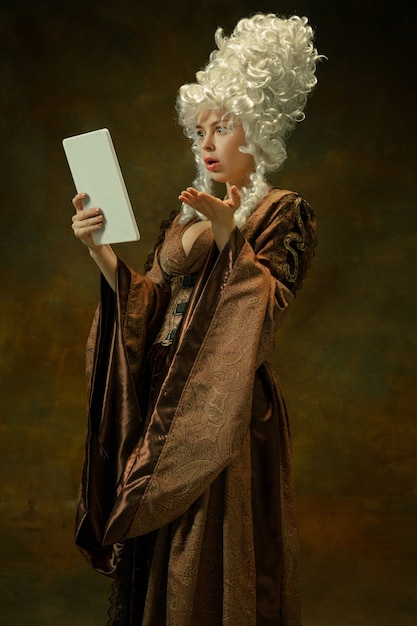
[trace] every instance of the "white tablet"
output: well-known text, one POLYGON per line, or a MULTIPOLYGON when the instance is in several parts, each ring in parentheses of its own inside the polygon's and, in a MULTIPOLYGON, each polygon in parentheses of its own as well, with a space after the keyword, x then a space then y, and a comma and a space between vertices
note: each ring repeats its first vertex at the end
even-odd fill
POLYGON ((103 228, 92 234, 95 245, 119 243, 138 240, 140 235, 127 191, 109 131, 106 128, 63 139, 63 145, 77 192, 85 192, 89 196, 83 203, 84 208, 97 207, 101 209, 104 217, 104 224, 103 228))

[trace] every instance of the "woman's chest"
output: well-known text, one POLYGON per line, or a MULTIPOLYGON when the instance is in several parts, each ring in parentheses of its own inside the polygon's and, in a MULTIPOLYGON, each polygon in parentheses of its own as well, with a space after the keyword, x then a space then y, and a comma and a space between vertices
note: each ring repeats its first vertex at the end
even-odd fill
POLYGON ((175 222, 168 233, 160 251, 159 260, 163 270, 171 276, 198 273, 201 269, 209 251, 213 244, 214 240, 210 222, 206 221, 199 221, 189 225, 181 225, 175 222))

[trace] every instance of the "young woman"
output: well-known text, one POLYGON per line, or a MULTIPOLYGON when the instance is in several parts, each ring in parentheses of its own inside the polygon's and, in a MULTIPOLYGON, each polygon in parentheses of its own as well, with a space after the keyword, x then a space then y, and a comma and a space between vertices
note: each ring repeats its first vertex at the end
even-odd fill
POLYGON ((95 570, 115 578, 109 624, 159 626, 296 626, 300 624, 297 572, 297 528, 291 472, 288 418, 278 381, 267 361, 274 348, 274 336, 307 271, 316 243, 315 215, 306 201, 293 191, 270 188, 264 175, 281 166, 285 158, 285 137, 302 115, 307 96, 316 83, 315 68, 319 56, 312 43, 313 33, 305 18, 261 14, 240 21, 230 38, 216 31, 217 47, 205 69, 197 73, 197 83, 182 86, 177 101, 180 122, 192 140, 198 178, 178 196, 183 204, 180 213, 164 224, 163 232, 143 276, 126 267, 108 246, 95 246, 90 235, 104 224, 100 209, 81 210, 85 193, 74 197, 73 230, 102 271, 102 297, 86 348, 89 394, 86 457, 77 518, 76 542, 95 570), (210 193, 212 180, 226 185, 225 197, 221 200, 210 193))

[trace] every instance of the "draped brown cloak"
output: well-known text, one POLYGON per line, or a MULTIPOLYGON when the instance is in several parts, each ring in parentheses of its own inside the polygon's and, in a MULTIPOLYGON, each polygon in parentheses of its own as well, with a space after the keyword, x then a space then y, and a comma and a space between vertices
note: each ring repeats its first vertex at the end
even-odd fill
POLYGON ((95 570, 114 576, 125 540, 157 531, 142 625, 149 626, 296 626, 301 625, 297 573, 297 525, 290 462, 289 424, 277 378, 266 361, 274 349, 274 336, 307 270, 316 241, 315 215, 302 197, 273 189, 240 230, 235 229, 220 256, 214 245, 195 286, 175 342, 173 358, 146 430, 137 397, 146 353, 161 325, 171 293, 157 261, 148 275, 140 276, 118 262, 116 297, 102 280, 102 300, 87 345, 88 425, 85 462, 77 515, 76 542, 95 570))

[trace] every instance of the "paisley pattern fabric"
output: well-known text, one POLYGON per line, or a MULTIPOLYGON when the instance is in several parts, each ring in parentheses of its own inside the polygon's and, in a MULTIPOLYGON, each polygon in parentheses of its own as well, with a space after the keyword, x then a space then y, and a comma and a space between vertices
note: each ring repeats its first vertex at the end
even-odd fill
POLYGON ((181 227, 174 221, 149 273, 142 277, 119 262, 116 299, 103 280, 102 297, 87 345, 88 427, 85 463, 77 516, 76 542, 95 570, 116 577, 128 541, 151 533, 155 543, 151 562, 143 618, 130 617, 128 624, 187 626, 297 626, 301 623, 297 571, 297 522, 290 459, 290 431, 279 382, 266 361, 273 351, 275 334, 308 269, 316 242, 315 214, 306 202, 295 193, 272 190, 240 230, 235 229, 221 254, 205 234, 197 258, 181 257, 181 227), (172 347, 172 359, 153 411, 146 422, 140 412, 140 385, 147 353, 165 320, 172 296, 169 274, 196 273, 197 278, 172 347), (186 264, 198 263, 192 270, 186 264))

